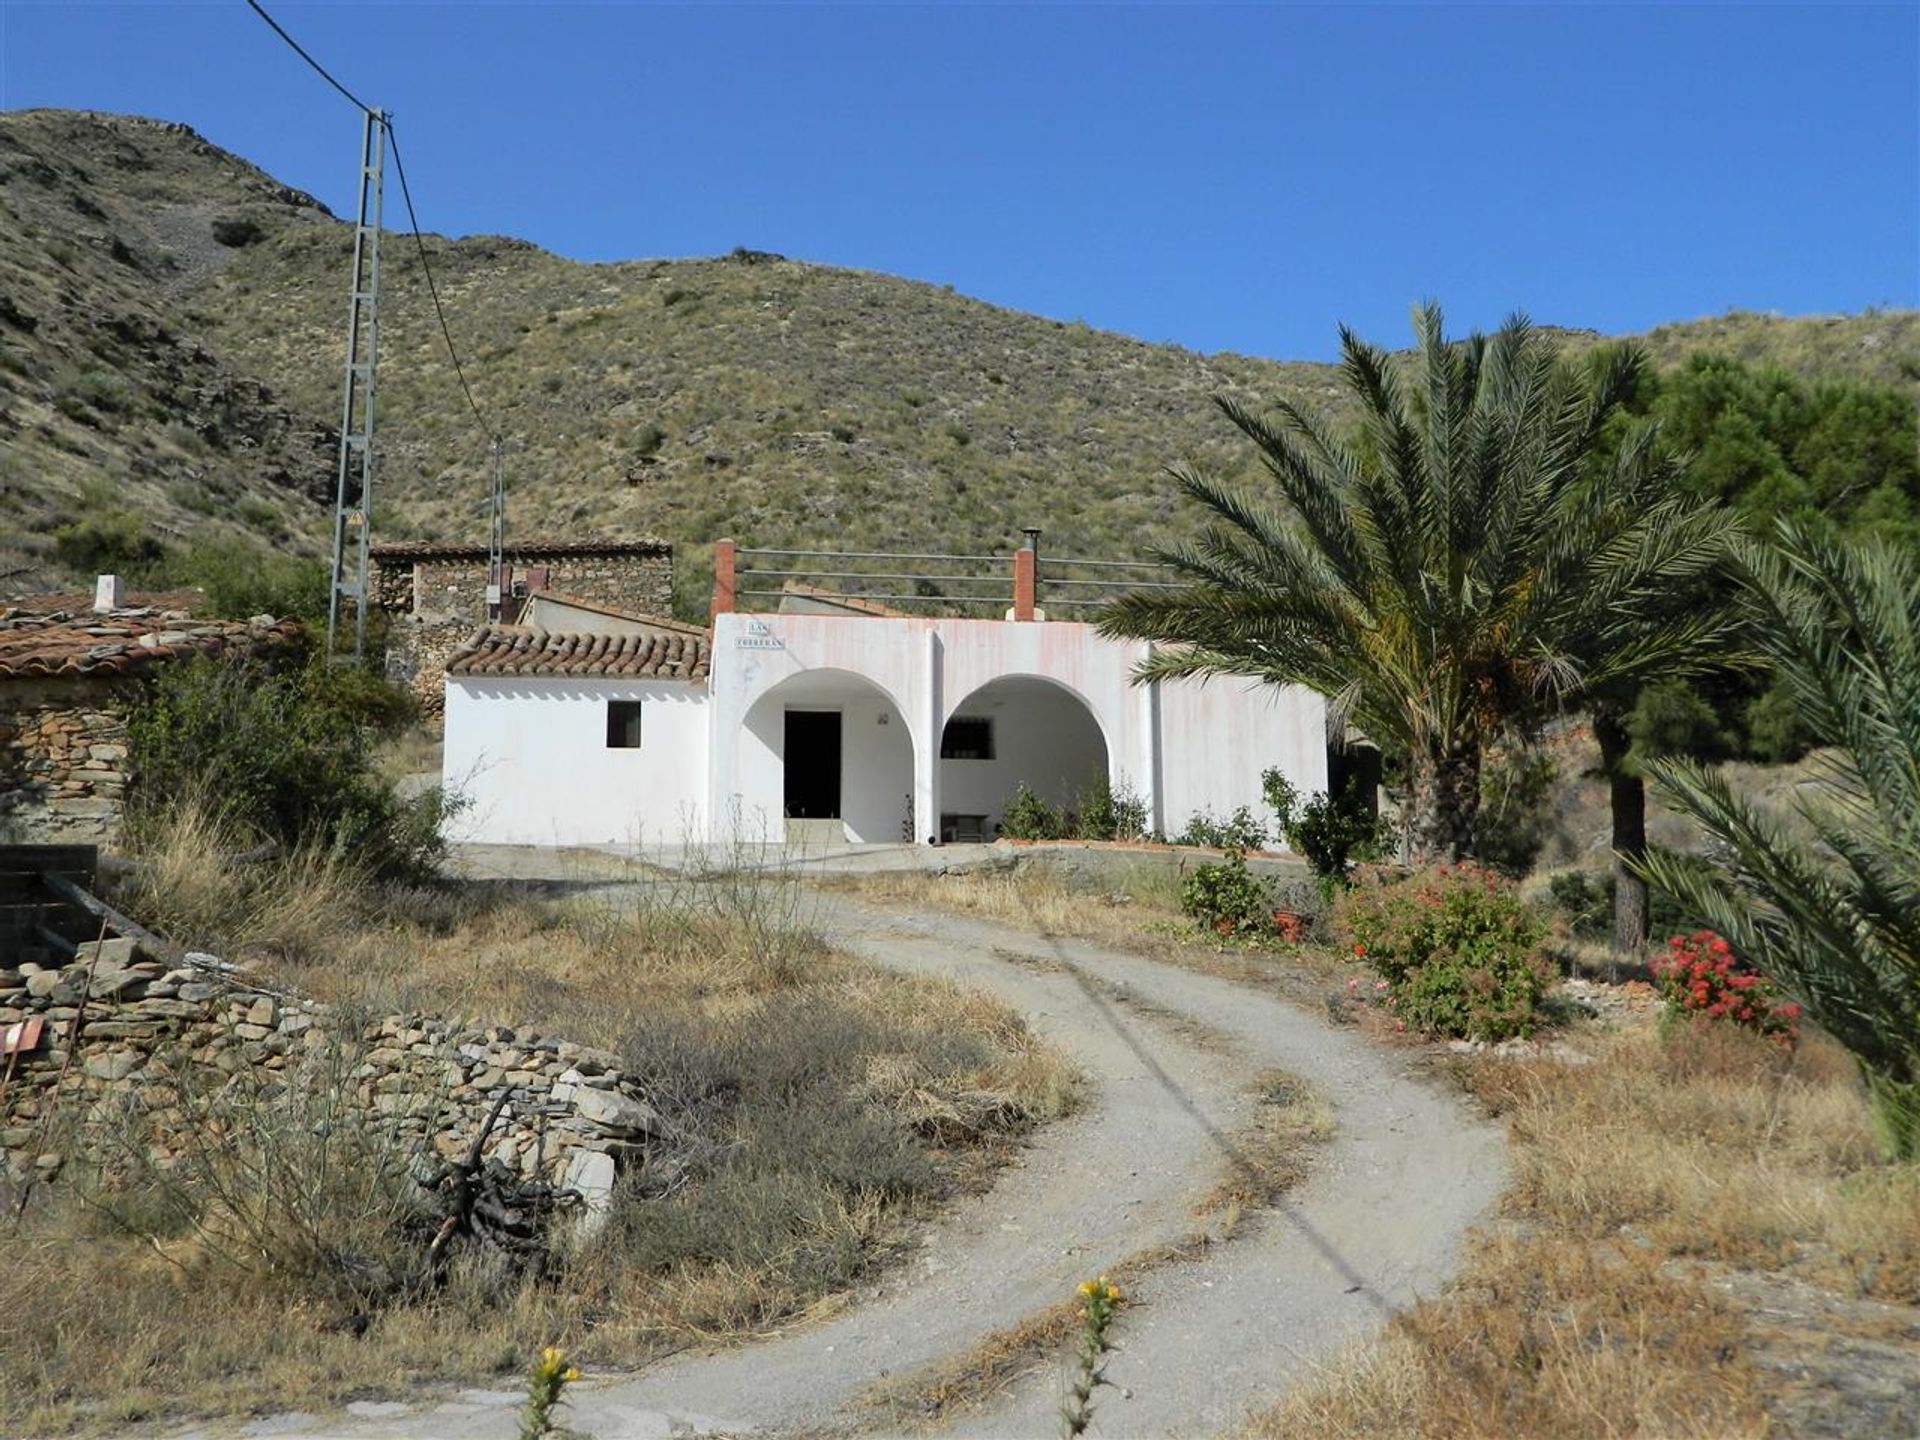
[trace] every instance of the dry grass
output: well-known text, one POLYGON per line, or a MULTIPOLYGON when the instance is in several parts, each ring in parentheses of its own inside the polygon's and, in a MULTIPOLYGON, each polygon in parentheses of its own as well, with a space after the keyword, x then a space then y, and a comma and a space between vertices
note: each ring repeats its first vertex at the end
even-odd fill
POLYGON ((289 957, 322 951, 367 911, 367 878, 350 859, 317 845, 265 864, 233 859, 252 850, 254 842, 225 820, 206 797, 188 796, 169 811, 142 823, 140 867, 117 895, 123 906, 160 932, 189 948, 215 947, 237 959, 244 955, 289 957))
MULTIPOLYGON (((981 1183, 1021 1133, 1070 1109, 1077 1095, 1073 1074, 1001 1005, 943 982, 897 975, 829 951, 805 932, 805 913, 789 887, 667 888, 626 914, 600 903, 495 890, 328 894, 335 927, 328 943, 271 949, 278 975, 316 995, 371 1010, 422 1009, 539 1029, 620 1052, 667 1120, 673 1143, 647 1165, 597 1238, 568 1250, 540 1284, 466 1270, 428 1298, 355 1311, 322 1292, 265 1294, 210 1268, 185 1272, 72 1197, 32 1214, 7 1241, 13 1299, 0 1315, 0 1431, 15 1433, 97 1428, 147 1415, 323 1406, 440 1381, 477 1381, 519 1370, 538 1345, 561 1343, 588 1365, 629 1366, 691 1341, 777 1326, 826 1303, 887 1259, 956 1190, 981 1183)), ((250 951, 278 912, 258 896, 299 893, 302 875, 224 872, 237 895, 188 862, 192 829, 185 826, 144 884, 189 908, 229 945, 250 951)))
POLYGON ((442 768, 442 737, 422 725, 416 725, 386 741, 379 749, 376 759, 382 773, 396 781, 415 774, 439 775, 442 768))
POLYGON ((1303 1082, 1283 1071, 1268 1068, 1255 1075, 1250 1087, 1259 1104, 1254 1121, 1232 1137, 1231 1153, 1219 1179, 1194 1207, 1196 1218, 1223 1217, 1223 1237, 1230 1237, 1242 1215, 1274 1203, 1304 1177, 1312 1148, 1329 1140, 1334 1132, 1333 1112, 1325 1100, 1303 1082))
POLYGON ((1045 936, 1070 937, 1158 957, 1177 946, 1183 924, 1178 905, 1178 878, 1170 871, 1131 871, 1123 889, 1108 891, 1072 887, 1055 872, 1024 864, 1011 870, 975 870, 946 874, 891 872, 833 878, 829 883, 860 898, 896 908, 927 908, 1008 925, 1045 936))
POLYGON ((1656 1257, 1630 1247, 1590 1247, 1551 1238, 1510 1238, 1485 1244, 1448 1299, 1424 1304, 1395 1321, 1379 1344, 1354 1349, 1330 1370, 1248 1427, 1252 1437, 1434 1437, 1691 1437, 1725 1439, 1766 1434, 1766 1416, 1753 1369, 1740 1355, 1746 1332, 1742 1321, 1699 1285, 1661 1273, 1656 1257))
POLYGON ((1320 1003, 1328 979, 1343 971, 1341 960, 1325 947, 1307 944, 1270 948, 1219 939, 1187 921, 1178 908, 1178 872, 1157 865, 1134 867, 1115 891, 1079 887, 1049 869, 1025 866, 1005 872, 979 870, 943 875, 915 872, 839 877, 830 883, 862 899, 897 908, 924 908, 1004 924, 1046 936, 1069 938, 1154 959, 1239 983, 1278 990, 1292 998, 1320 1003))
MULTIPOLYGON (((1769 1333, 1768 1307, 1713 1281, 1731 1269, 1755 1278, 1759 1293, 1808 1280, 1843 1294, 1920 1304, 1920 1172, 1879 1167, 1851 1063, 1817 1037, 1793 1055, 1733 1030, 1663 1034, 1645 1028, 1601 1040, 1589 1066, 1478 1060, 1460 1064, 1460 1080, 1506 1123, 1514 1146, 1506 1224, 1480 1244, 1453 1290, 1396 1320, 1380 1344, 1359 1348, 1249 1429, 1252 1436, 1737 1436, 1762 1434, 1789 1390, 1823 1389, 1818 1362, 1803 1345, 1794 1349, 1799 1378, 1751 1358, 1769 1333)), ((1876 1420, 1842 1414, 1833 1433, 1876 1431, 1876 1420)))

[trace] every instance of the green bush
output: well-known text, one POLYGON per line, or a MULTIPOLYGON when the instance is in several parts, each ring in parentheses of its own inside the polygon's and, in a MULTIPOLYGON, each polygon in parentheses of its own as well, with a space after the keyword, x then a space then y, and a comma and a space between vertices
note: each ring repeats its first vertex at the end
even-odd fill
POLYGON ((317 624, 324 621, 327 609, 328 569, 324 559, 279 553, 243 540, 209 540, 196 543, 166 567, 169 577, 201 588, 207 595, 209 612, 217 616, 243 619, 262 614, 317 624))
POLYGON ((1475 854, 1481 862, 1509 876, 1523 877, 1531 872, 1550 835, 1554 821, 1554 789, 1557 773, 1552 757, 1543 751, 1502 749, 1487 756, 1480 778, 1481 807, 1475 829, 1475 854))
POLYGON ((204 660, 166 668, 129 719, 129 757, 135 777, 128 815, 137 839, 143 819, 161 814, 186 797, 199 797, 217 806, 222 819, 288 851, 317 845, 350 855, 370 872, 402 878, 430 875, 445 850, 439 830, 450 806, 437 789, 404 801, 374 764, 375 741, 403 729, 416 713, 411 697, 377 677, 345 667, 331 667, 316 653, 285 664, 204 660))
POLYGON ((1004 813, 999 829, 1000 835, 1007 838, 1027 840, 1050 840, 1064 838, 1069 832, 1068 820, 1060 811, 1023 785, 1018 786, 1004 813))
POLYGON ((228 248, 243 248, 256 243, 265 237, 263 229, 255 220, 242 216, 228 216, 215 219, 211 226, 211 234, 217 243, 228 248))
POLYGON ((1267 837, 1264 826, 1247 807, 1241 806, 1223 820, 1217 819, 1208 811, 1198 812, 1191 817, 1185 829, 1175 836, 1172 844, 1233 850, 1259 849, 1265 844, 1267 837))
POLYGON ((1222 863, 1200 865, 1185 880, 1180 894, 1183 913, 1221 934, 1254 933, 1267 929, 1271 922, 1271 901, 1267 885, 1249 871, 1243 853, 1232 849, 1222 863))
POLYGON ((85 575, 115 574, 131 578, 144 578, 165 558, 165 547, 140 516, 126 509, 106 505, 94 508, 91 495, 83 493, 81 500, 82 514, 53 532, 53 555, 64 565, 85 575))
MULTIPOLYGON (((1548 881, 1548 900, 1575 939, 1597 943, 1611 939, 1616 881, 1612 875, 1572 870, 1553 874, 1548 881)), ((1656 888, 1649 888, 1649 930, 1656 938, 1687 934, 1706 928, 1703 921, 1666 891, 1656 888)))
POLYGON ((1511 882, 1489 870, 1466 864, 1367 878, 1336 898, 1333 914, 1335 936, 1389 982, 1389 1007, 1404 1024, 1423 1033, 1496 1041, 1529 1033, 1539 1022, 1538 1007, 1550 975, 1539 950, 1545 932, 1538 916, 1521 901, 1511 882))
POLYGON ((1305 799, 1276 767, 1262 774, 1263 793, 1278 817, 1279 832, 1291 849, 1302 856, 1325 887, 1347 884, 1353 863, 1380 860, 1392 845, 1392 826, 1374 813, 1351 781, 1336 797, 1318 792, 1305 799))
POLYGON ((1078 798, 1075 838, 1094 840, 1124 841, 1141 839, 1146 832, 1148 817, 1145 801, 1125 782, 1116 791, 1103 771, 1097 774, 1078 798))
POLYGON ((1604 942, 1611 936, 1614 881, 1611 876, 1598 877, 1579 870, 1571 870, 1552 875, 1548 881, 1548 898, 1574 938, 1594 942, 1604 942))

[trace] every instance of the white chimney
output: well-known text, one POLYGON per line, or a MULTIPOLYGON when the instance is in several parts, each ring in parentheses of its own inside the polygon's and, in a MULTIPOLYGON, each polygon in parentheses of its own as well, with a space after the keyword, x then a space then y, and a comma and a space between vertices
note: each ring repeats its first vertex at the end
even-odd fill
POLYGON ((97 576, 94 604, 93 608, 96 613, 110 612, 121 608, 123 598, 121 577, 109 574, 97 576))

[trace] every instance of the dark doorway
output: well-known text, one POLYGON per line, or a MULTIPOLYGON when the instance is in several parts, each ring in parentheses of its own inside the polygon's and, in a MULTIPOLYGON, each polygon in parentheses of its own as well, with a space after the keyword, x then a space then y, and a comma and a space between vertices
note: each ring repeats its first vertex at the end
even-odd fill
POLYGON ((841 817, 841 716, 840 712, 789 710, 785 712, 784 749, 784 800, 786 817, 796 819, 836 819, 841 817))

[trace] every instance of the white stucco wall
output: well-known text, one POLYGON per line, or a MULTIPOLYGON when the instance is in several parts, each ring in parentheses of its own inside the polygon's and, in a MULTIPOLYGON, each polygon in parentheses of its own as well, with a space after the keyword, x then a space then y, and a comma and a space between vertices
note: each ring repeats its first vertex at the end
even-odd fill
POLYGON ((555 678, 447 678, 442 782, 465 793, 473 803, 451 826, 456 839, 521 844, 648 843, 703 837, 707 830, 708 695, 698 683, 555 678), (642 701, 642 745, 635 750, 606 747, 606 701, 642 701))
POLYGON ((1262 797, 1260 778, 1265 769, 1277 766, 1302 794, 1326 790, 1325 701, 1312 691, 1224 677, 1203 681, 1182 681, 1161 685, 1158 698, 1159 728, 1163 737, 1160 784, 1165 832, 1176 835, 1196 813, 1204 811, 1222 819, 1244 804, 1258 814, 1271 836, 1277 819, 1262 797))
MULTIPOLYGON (((1042 677, 1077 695, 1105 741, 1110 780, 1146 798, 1154 826, 1177 832, 1198 809, 1223 814, 1243 804, 1265 814, 1259 773, 1275 763, 1305 792, 1325 789, 1324 702, 1314 693, 1224 680, 1137 687, 1130 678, 1148 647, 1101 637, 1087 625, 1060 621, 1025 623, 926 618, 727 614, 716 618, 712 678, 712 735, 707 812, 754 834, 777 836, 783 805, 779 715, 784 708, 849 708, 843 721, 844 808, 856 838, 898 839, 904 805, 898 781, 910 761, 917 834, 926 840, 941 813, 997 813, 1018 774, 964 775, 965 762, 939 762, 939 739, 947 717, 964 712, 980 687, 1007 676, 1042 677), (905 745, 878 742, 874 708, 883 698, 899 718, 905 745)), ((1085 780, 1067 759, 1073 789, 1085 780)))

